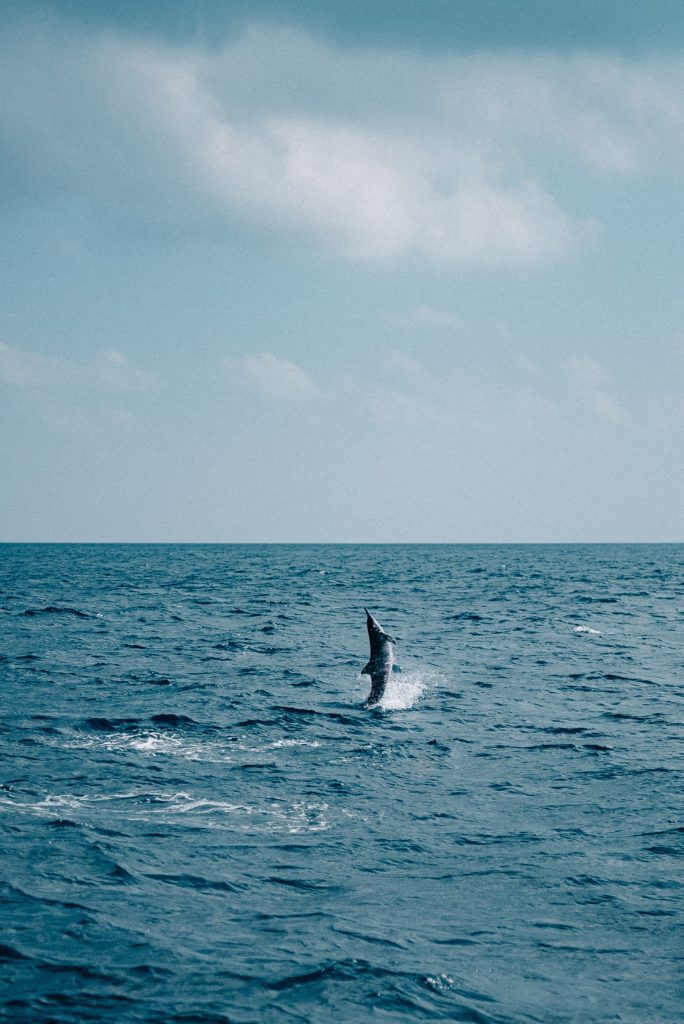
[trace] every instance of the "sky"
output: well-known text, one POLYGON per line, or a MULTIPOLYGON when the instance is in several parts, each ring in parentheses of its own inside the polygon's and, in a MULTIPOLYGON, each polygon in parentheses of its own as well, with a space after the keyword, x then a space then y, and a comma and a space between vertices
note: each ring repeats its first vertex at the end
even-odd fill
POLYGON ((684 7, 679 0, 358 0, 165 0, 1 0, 0 19, 0 541, 325 542, 617 542, 684 541, 684 203, 684 7))

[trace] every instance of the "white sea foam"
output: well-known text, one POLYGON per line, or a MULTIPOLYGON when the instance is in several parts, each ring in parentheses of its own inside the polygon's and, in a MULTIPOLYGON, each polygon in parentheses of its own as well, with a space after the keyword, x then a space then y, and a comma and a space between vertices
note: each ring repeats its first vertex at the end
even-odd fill
POLYGON ((412 669, 392 674, 384 694, 377 706, 383 710, 388 711, 405 710, 414 706, 424 695, 428 690, 438 685, 442 680, 442 676, 434 670, 412 669))
POLYGON ((183 791, 125 791, 111 794, 52 794, 40 800, 32 802, 0 797, 0 806, 39 817, 52 817, 67 812, 86 820, 92 815, 97 821, 99 805, 107 804, 106 813, 108 821, 159 821, 172 822, 180 818, 195 827, 255 833, 284 833, 293 834, 324 831, 331 827, 329 816, 330 806, 324 802, 297 801, 289 803, 271 801, 262 805, 256 805, 209 798, 183 791))
POLYGON ((260 753, 276 749, 300 747, 317 748, 321 746, 320 741, 291 738, 281 738, 268 743, 254 746, 241 743, 236 744, 238 749, 245 751, 260 753))
POLYGON ((427 985, 428 985, 437 992, 445 992, 453 989, 455 984, 454 979, 445 973, 435 976, 428 976, 425 980, 427 985))
POLYGON ((290 738, 282 738, 269 743, 259 748, 252 748, 242 747, 242 749, 268 750, 273 749, 296 747, 300 747, 317 748, 321 746, 321 742, 314 740, 310 740, 290 738))
POLYGON ((592 628, 584 625, 580 625, 573 628, 573 632, 581 634, 592 635, 602 635, 601 631, 592 628))
POLYGON ((140 732, 115 732, 93 735, 85 735, 57 740, 52 739, 48 741, 49 745, 57 746, 67 749, 98 749, 116 753, 124 753, 132 751, 149 756, 163 755, 181 757, 190 760, 218 763, 234 761, 227 744, 220 742, 191 741, 180 735, 169 732, 142 731, 140 732))
POLYGON ((238 804, 228 801, 210 799, 183 792, 178 792, 169 796, 163 805, 159 804, 152 809, 153 814, 168 819, 178 815, 195 819, 199 817, 205 827, 219 829, 229 828, 247 832, 279 832, 295 833, 322 831, 330 827, 326 812, 330 809, 327 803, 297 801, 291 804, 273 802, 262 805, 238 804))
POLYGON ((202 741, 192 741, 177 733, 150 731, 136 732, 115 732, 93 735, 81 735, 59 740, 53 739, 45 740, 48 745, 69 749, 97 749, 115 753, 126 753, 131 751, 150 756, 164 755, 188 759, 194 761, 214 763, 229 763, 239 759, 240 753, 259 754, 292 748, 317 748, 321 745, 320 741, 283 737, 266 743, 256 744, 248 742, 202 741))
POLYGON ((0 797, 0 805, 14 810, 39 816, 51 816, 63 810, 80 811, 90 804, 96 804, 114 801, 135 800, 145 797, 149 798, 149 794, 142 794, 138 791, 126 791, 126 792, 107 795, 96 794, 90 795, 64 794, 50 794, 42 799, 33 802, 18 800, 6 797, 0 797))

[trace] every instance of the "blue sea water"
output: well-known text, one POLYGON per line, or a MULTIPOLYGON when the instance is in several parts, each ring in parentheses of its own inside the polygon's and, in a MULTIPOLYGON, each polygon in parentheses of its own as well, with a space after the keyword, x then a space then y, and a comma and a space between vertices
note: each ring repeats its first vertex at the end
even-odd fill
POLYGON ((684 546, 4 546, 0 548, 1 837, 0 1020, 36 1022, 256 1022, 463 1021, 485 1024, 673 1023, 683 1018, 682 699, 684 694, 684 546), (363 707, 370 680, 358 675, 368 656, 364 603, 397 638, 397 671, 378 710, 363 707))

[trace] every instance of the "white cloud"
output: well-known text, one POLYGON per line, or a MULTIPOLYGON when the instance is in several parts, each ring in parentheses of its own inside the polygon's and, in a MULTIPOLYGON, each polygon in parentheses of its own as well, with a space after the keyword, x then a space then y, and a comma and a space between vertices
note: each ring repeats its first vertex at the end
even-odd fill
POLYGON ((36 28, 9 32, 0 46, 0 117, 11 159, 36 190, 60 189, 79 194, 100 209, 169 230, 222 230, 236 218, 311 233, 352 258, 379 261, 413 256, 441 263, 499 264, 546 261, 571 254, 597 236, 590 210, 567 211, 553 191, 556 180, 565 187, 569 173, 633 174, 681 166, 684 149, 684 72, 681 60, 623 60, 609 56, 526 55, 416 56, 405 52, 352 50, 284 29, 254 28, 219 52, 167 47, 135 38, 36 28))
POLYGON ((399 326, 406 327, 425 326, 450 330, 461 330, 465 324, 459 314, 453 311, 439 309, 426 305, 421 304, 413 307, 404 313, 393 315, 387 318, 399 326))
POLYGON ((593 411, 598 418, 613 424, 620 424, 625 418, 625 412, 615 399, 607 392, 601 389, 590 391, 587 397, 593 411))
POLYGON ((298 365, 286 359, 280 358, 269 352, 249 354, 240 357, 223 359, 222 365, 229 377, 234 378, 236 374, 254 386, 261 392, 268 396, 291 401, 304 401, 321 398, 322 391, 318 384, 298 365))
POLYGON ((0 341, 0 381, 10 385, 22 387, 38 387, 55 384, 59 380, 64 379, 66 368, 62 361, 8 345, 0 341))
POLYGON ((142 392, 153 390, 159 387, 159 381, 151 375, 131 365, 126 356, 117 350, 109 349, 97 354, 89 365, 90 372, 95 383, 103 388, 115 390, 142 392))
POLYGON ((89 359, 79 363, 72 360, 50 357, 0 342, 0 381, 13 386, 51 391, 68 389, 84 392, 108 390, 131 392, 155 390, 159 385, 157 378, 131 365, 126 356, 121 352, 111 349, 99 352, 89 359))
POLYGON ((581 358, 572 358, 565 361, 565 367, 574 379, 587 388, 595 388, 602 384, 606 379, 607 374, 605 368, 598 362, 589 358, 583 357, 581 358))
POLYGON ((393 369, 399 370, 401 372, 413 376, 419 372, 420 368, 420 364, 418 360, 402 351, 395 348, 388 348, 386 351, 386 357, 388 365, 393 369))
POLYGON ((623 422, 626 417, 625 411, 607 390, 607 385, 609 376, 605 366, 590 358, 571 358, 564 363, 564 367, 577 387, 580 397, 596 418, 615 425, 623 422))
POLYGON ((425 424, 429 410, 424 404, 413 397, 407 395, 396 389, 386 389, 382 388, 367 399, 367 414, 377 422, 392 426, 400 424, 408 425, 425 424))

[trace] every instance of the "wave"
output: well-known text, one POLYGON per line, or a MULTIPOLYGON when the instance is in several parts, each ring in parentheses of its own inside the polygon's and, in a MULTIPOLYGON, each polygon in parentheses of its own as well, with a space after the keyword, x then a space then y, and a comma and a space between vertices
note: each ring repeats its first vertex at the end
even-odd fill
POLYGON ((300 738, 282 737, 260 743, 248 742, 245 738, 231 737, 206 740, 189 738, 183 734, 171 731, 162 732, 149 729, 142 729, 131 731, 120 731, 115 729, 94 735, 80 734, 49 741, 48 745, 71 749, 91 750, 98 749, 113 753, 135 753, 152 756, 163 755, 197 762, 216 763, 237 763, 243 761, 243 754, 258 755, 303 748, 315 749, 321 746, 321 741, 300 738))
POLYGON ((512 1019, 489 1008, 498 1001, 489 994, 460 985, 446 972, 424 973, 379 965, 355 956, 313 965, 309 970, 303 970, 261 983, 269 990, 283 994, 294 989, 309 990, 297 998, 318 1001, 335 986, 342 983, 346 989, 351 985, 364 1001, 372 994, 373 1008, 393 1019, 446 1019, 472 1022, 472 1024, 512 1024, 512 1019), (368 989, 368 996, 362 995, 368 989))
POLYGON ((83 619, 96 618, 101 618, 101 615, 92 615, 79 609, 68 606, 55 606, 51 605, 41 608, 28 608, 23 613, 24 616, 32 617, 51 614, 71 616, 83 619))
POLYGON ((201 876, 185 873, 176 874, 170 873, 149 873, 145 876, 150 879, 183 888, 187 888, 202 892, 208 892, 215 891, 233 893, 243 890, 246 886, 222 880, 207 879, 201 876))
POLYGON ((280 801, 273 798, 263 803, 236 802, 212 798, 183 791, 126 790, 109 794, 52 794, 33 802, 0 796, 0 807, 40 817, 54 819, 55 814, 67 809, 80 819, 75 823, 80 826, 95 824, 103 812, 110 823, 114 820, 147 822, 182 823, 189 827, 255 833, 283 833, 293 835, 326 831, 331 827, 331 808, 327 802, 306 800, 280 801))

